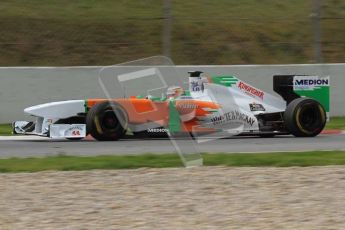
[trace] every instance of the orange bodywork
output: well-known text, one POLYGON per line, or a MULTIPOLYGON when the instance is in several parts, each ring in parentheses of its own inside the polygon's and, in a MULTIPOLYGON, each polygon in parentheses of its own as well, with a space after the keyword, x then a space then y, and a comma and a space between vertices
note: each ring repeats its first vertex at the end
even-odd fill
MULTIPOLYGON (((149 99, 133 98, 124 98, 122 99, 113 99, 112 101, 116 102, 122 106, 126 110, 128 117, 129 123, 134 124, 142 124, 150 122, 154 122, 158 124, 163 127, 168 127, 169 119, 169 106, 170 100, 160 101, 153 101, 149 99)), ((220 108, 218 104, 211 102, 194 100, 190 99, 190 100, 175 100, 175 107, 178 112, 180 116, 181 122, 181 131, 187 132, 204 131, 213 131, 213 129, 205 128, 201 127, 198 117, 204 117, 210 114, 210 110, 216 110, 220 108)), ((86 99, 86 105, 89 109, 96 104, 101 102, 108 101, 108 99, 86 99)))

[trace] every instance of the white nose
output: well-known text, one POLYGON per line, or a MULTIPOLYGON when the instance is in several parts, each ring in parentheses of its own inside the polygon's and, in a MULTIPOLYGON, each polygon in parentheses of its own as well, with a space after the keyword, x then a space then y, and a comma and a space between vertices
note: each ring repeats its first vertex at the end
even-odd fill
POLYGON ((83 100, 72 100, 68 101, 64 101, 47 103, 34 106, 24 109, 24 112, 34 116, 48 118, 65 118, 73 116, 75 116, 79 113, 84 113, 85 111, 85 101, 83 100))

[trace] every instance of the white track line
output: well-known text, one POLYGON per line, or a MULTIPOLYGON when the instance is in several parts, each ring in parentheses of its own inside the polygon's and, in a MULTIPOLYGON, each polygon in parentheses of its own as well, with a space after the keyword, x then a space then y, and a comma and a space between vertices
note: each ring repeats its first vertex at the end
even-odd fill
POLYGON ((26 141, 35 140, 45 140, 50 139, 46 137, 34 136, 0 136, 0 141, 7 141, 24 140, 28 140, 26 141))

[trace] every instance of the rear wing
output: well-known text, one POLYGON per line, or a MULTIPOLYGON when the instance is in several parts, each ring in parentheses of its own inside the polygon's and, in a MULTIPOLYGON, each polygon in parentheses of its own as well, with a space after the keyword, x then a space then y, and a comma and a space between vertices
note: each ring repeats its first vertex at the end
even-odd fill
POLYGON ((274 75, 273 78, 273 88, 275 92, 282 96, 285 101, 289 104, 293 100, 300 97, 307 97, 312 98, 316 100, 323 106, 326 112, 328 120, 330 116, 330 76, 322 77, 318 76, 296 75, 274 75))

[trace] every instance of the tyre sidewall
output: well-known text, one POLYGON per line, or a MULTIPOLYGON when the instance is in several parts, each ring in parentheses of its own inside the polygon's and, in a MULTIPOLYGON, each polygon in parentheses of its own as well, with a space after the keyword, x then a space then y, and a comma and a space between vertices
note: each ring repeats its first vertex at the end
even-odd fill
POLYGON ((294 100, 288 105, 286 110, 284 114, 284 120, 287 130, 295 136, 300 137, 313 137, 319 134, 323 129, 325 125, 326 121, 326 113, 324 109, 321 104, 317 101, 313 99, 309 98, 299 98, 294 100), (307 115, 308 109, 314 112, 315 120, 309 128, 303 121, 307 115))
POLYGON ((128 125, 128 117, 126 112, 122 106, 115 102, 110 102, 106 101, 93 106, 88 113, 86 121, 87 129, 88 131, 95 139, 103 141, 110 141, 117 140, 122 137, 125 133, 127 129, 128 125), (103 123, 103 119, 107 112, 113 111, 117 120, 117 124, 115 128, 111 129, 106 128, 103 123))

